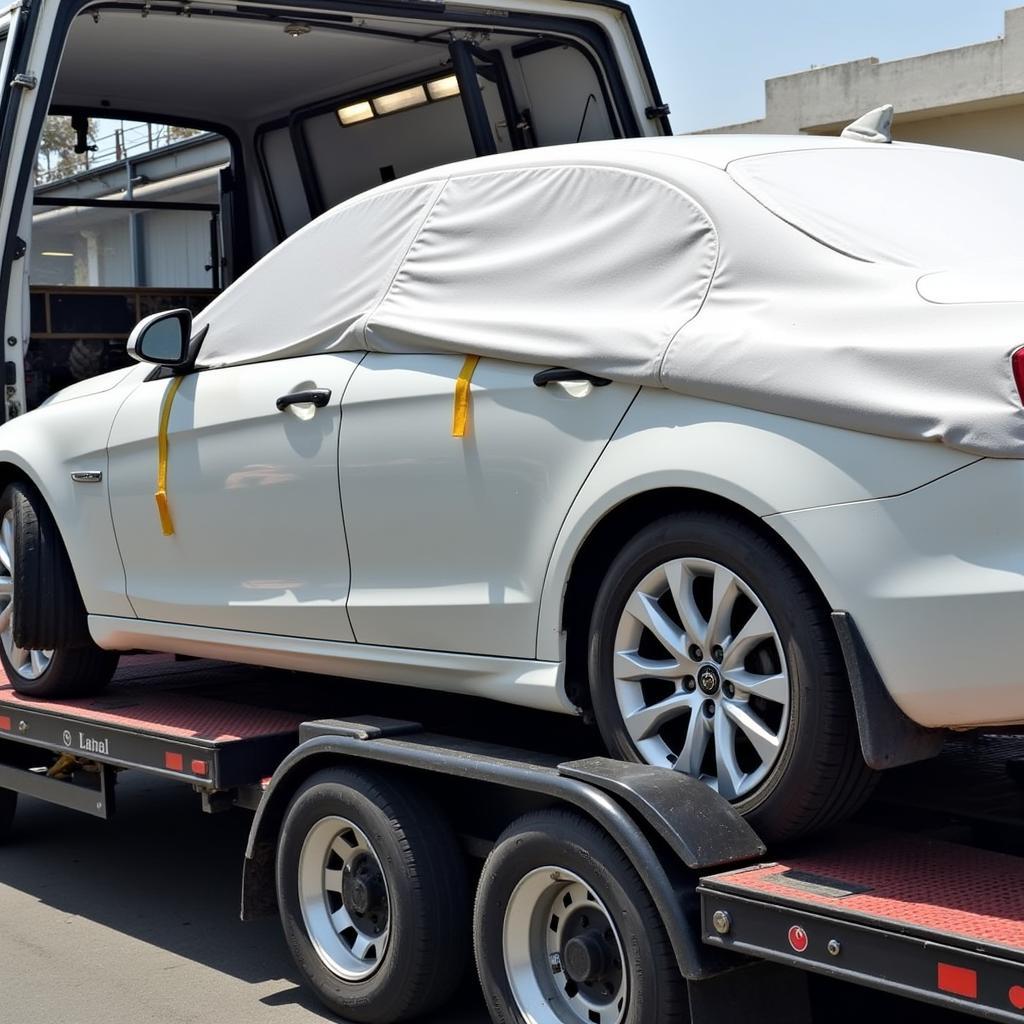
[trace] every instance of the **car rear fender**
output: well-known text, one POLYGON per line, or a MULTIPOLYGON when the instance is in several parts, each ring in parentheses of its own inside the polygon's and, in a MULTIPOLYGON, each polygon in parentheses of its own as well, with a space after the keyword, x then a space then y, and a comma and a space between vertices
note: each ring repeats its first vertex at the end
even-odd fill
POLYGON ((576 556, 592 531, 620 505, 645 493, 669 489, 703 493, 728 502, 762 518, 782 512, 868 500, 905 493, 976 461, 978 457, 943 446, 866 434, 684 396, 661 389, 644 389, 628 412, 570 508, 553 547, 540 605, 537 657, 548 661, 562 658, 563 599, 576 556))

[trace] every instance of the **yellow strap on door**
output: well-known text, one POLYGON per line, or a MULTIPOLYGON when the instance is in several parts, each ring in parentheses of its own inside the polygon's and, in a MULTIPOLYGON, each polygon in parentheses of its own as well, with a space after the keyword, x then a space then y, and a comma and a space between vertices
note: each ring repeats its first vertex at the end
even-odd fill
POLYGON ((465 436, 467 430, 470 410, 470 387, 473 375, 480 358, 479 356, 467 356, 455 384, 452 436, 460 438, 465 436))
POLYGON ((162 531, 165 536, 171 536, 175 532, 167 495, 168 453, 168 434, 170 415, 175 396, 185 377, 179 376, 173 379, 165 394, 160 414, 158 437, 158 466, 155 498, 160 518, 162 531))

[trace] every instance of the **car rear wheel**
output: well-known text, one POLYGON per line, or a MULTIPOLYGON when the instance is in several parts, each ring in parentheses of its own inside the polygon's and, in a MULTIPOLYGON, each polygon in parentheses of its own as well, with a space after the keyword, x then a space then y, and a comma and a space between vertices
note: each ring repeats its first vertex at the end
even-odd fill
POLYGON ((615 756, 679 770, 701 779, 736 806, 766 840, 785 840, 818 828, 852 812, 870 792, 873 776, 861 757, 848 681, 829 613, 809 579, 777 544, 739 519, 713 511, 669 516, 647 527, 624 548, 609 570, 598 596, 591 625, 590 670, 592 704, 605 743, 615 756))
POLYGON ((118 664, 118 654, 98 649, 88 634, 86 614, 70 562, 54 520, 39 495, 30 487, 19 483, 9 485, 0 497, 0 662, 11 685, 22 694, 47 698, 84 696, 99 692, 108 684, 118 664))

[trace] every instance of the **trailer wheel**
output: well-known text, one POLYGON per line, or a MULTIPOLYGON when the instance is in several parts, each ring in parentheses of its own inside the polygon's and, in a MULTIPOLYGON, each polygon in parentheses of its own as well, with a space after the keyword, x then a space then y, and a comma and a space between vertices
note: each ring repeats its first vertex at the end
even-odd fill
POLYGON ((474 920, 475 951, 481 984, 493 1019, 514 1024, 681 1024, 688 1019, 685 989, 660 916, 644 884, 620 848, 603 831, 576 813, 551 810, 528 814, 507 829, 485 862, 477 893, 474 920))
POLYGON ((39 697, 83 696, 99 692, 108 684, 118 664, 118 654, 99 649, 88 634, 85 610, 74 573, 56 524, 41 497, 29 486, 17 482, 8 486, 0 497, 0 661, 8 679, 17 692, 39 697))
POLYGON ((281 828, 276 865, 278 902, 287 943, 304 978, 331 1012, 361 1024, 388 1024, 432 1009, 448 999, 458 985, 469 958, 469 897, 464 859, 452 831, 437 807, 419 792, 412 797, 386 779, 362 770, 332 769, 314 774, 293 797, 281 828))

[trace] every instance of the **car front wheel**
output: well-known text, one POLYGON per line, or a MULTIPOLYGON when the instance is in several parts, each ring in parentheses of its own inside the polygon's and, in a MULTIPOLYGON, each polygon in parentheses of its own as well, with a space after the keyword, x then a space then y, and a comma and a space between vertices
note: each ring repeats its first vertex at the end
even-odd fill
POLYGON ((88 635, 85 610, 67 554, 53 518, 39 494, 25 484, 10 484, 0 497, 0 662, 9 682, 20 694, 48 698, 84 696, 100 692, 110 680, 118 664, 118 654, 99 650, 88 635))
POLYGON ((590 636, 591 697, 598 725, 609 751, 618 757, 679 770, 701 779, 736 806, 766 840, 780 841, 815 830, 851 813, 870 792, 873 776, 862 760, 847 678, 829 612, 810 580, 777 544, 739 519, 722 513, 702 511, 669 516, 648 526, 629 542, 610 567, 596 601, 590 636))

